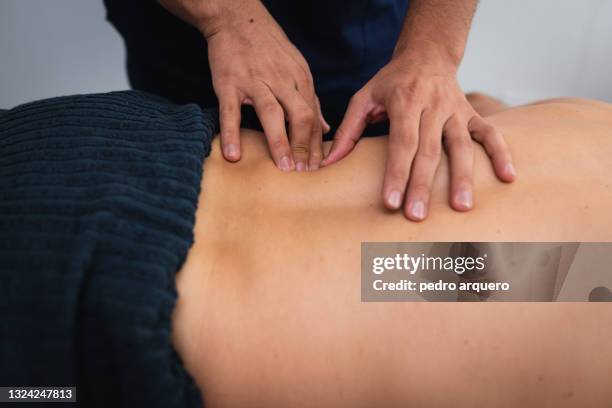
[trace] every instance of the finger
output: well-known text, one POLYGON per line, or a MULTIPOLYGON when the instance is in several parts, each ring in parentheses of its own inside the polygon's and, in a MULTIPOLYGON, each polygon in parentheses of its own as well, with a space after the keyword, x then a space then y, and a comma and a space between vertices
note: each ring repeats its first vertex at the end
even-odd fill
POLYGON ((287 118, 289 123, 289 129, 290 143, 295 165, 297 171, 304 171, 308 170, 309 162, 311 136, 319 132, 319 139, 322 139, 321 129, 318 122, 318 118, 312 107, 308 105, 304 98, 295 88, 289 87, 274 89, 275 94, 287 114, 287 118))
POLYGON ((431 110, 425 110, 422 115, 419 130, 419 139, 418 148, 412 168, 404 210, 406 217, 414 221, 422 221, 427 217, 429 206, 431 190, 433 183, 434 177, 440 161, 441 151, 441 145, 443 122, 438 116, 436 112, 431 110))
POLYGON ((392 210, 398 210, 402 205, 410 175, 411 167, 418 145, 418 134, 420 119, 420 110, 414 109, 410 110, 409 106, 400 106, 396 105, 390 109, 390 132, 388 144, 388 152, 384 179, 383 184, 383 199, 386 206, 392 210))
POLYGON ((388 118, 387 112, 382 108, 376 108, 370 112, 368 116, 367 122, 371 124, 374 124, 386 121, 388 118))
POLYGON ((320 168, 323 157, 323 134, 328 133, 331 128, 324 118, 321 110, 319 98, 315 96, 315 100, 318 111, 321 130, 321 132, 315 131, 311 136, 311 146, 309 162, 309 170, 316 170, 320 168))
POLYGON ((284 116, 284 112, 278 101, 267 86, 264 85, 255 87, 252 98, 256 113, 262 125, 272 157, 277 166, 283 171, 290 171, 295 169, 295 164, 292 155, 286 132, 284 116))
POLYGON ((319 98, 315 96, 316 100, 316 104, 319 116, 319 118, 322 128, 322 134, 326 134, 331 130, 331 126, 329 124, 326 120, 322 112, 319 98))
POLYGON ((237 161, 241 158, 240 139, 241 107, 239 96, 236 90, 227 89, 219 93, 219 108, 221 135, 221 141, 223 154, 226 159, 233 162, 237 161))
POLYGON ((310 143, 310 153, 308 166, 309 170, 313 171, 319 169, 322 161, 323 155, 322 136, 317 134, 316 132, 313 132, 310 143))
POLYGON ((474 140, 483 145, 487 153, 492 161, 495 173, 500 180, 507 182, 513 182, 516 178, 516 172, 514 167, 509 149, 502 134, 494 127, 482 118, 476 115, 469 121, 469 130, 474 140))
POLYGON ((310 149, 307 166, 309 170, 315 170, 319 168, 322 158, 322 144, 323 134, 329 132, 330 127, 325 120, 322 113, 319 99, 315 93, 313 80, 311 75, 307 69, 304 69, 304 75, 298 76, 297 85, 297 89, 304 99, 311 107, 316 117, 312 125, 312 130, 310 138, 310 149))
POLYGON ((325 166, 332 164, 340 160, 350 153, 363 133, 367 124, 367 118, 368 112, 372 103, 370 97, 360 91, 351 99, 346 113, 334 137, 333 143, 329 153, 322 163, 325 166))
POLYGON ((469 211, 473 206, 473 142, 468 131, 466 123, 461 121, 457 116, 453 116, 446 124, 444 130, 444 137, 449 158, 450 178, 450 204, 453 209, 460 211, 469 211))

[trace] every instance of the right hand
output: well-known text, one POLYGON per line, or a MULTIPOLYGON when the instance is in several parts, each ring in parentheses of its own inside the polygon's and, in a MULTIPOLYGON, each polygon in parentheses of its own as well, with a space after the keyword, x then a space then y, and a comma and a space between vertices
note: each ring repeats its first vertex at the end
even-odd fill
POLYGON ((259 0, 209 0, 205 1, 183 0, 160 0, 162 5, 198 28, 206 37, 208 44, 208 53, 215 92, 219 101, 221 129, 221 140, 224 156, 227 160, 236 161, 240 159, 240 138, 241 106, 245 104, 253 106, 262 125, 274 163, 283 171, 318 169, 322 158, 322 135, 330 129, 322 116, 311 73, 307 62, 259 0), (289 136, 286 130, 285 121, 289 122, 289 136))

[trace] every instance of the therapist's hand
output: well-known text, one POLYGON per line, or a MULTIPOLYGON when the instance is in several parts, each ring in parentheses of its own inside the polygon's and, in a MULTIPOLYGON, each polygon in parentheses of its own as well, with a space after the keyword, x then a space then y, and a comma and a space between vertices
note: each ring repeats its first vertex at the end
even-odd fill
POLYGON ((281 28, 258 0, 160 0, 162 5, 198 28, 206 38, 214 88, 220 104, 221 142, 225 158, 231 161, 238 161, 241 155, 240 138, 241 106, 245 104, 252 105, 262 125, 272 157, 277 166, 283 171, 317 169, 322 158, 322 134, 330 129, 322 117, 308 64, 296 47, 291 43, 281 28), (287 133, 286 122, 290 125, 287 133))
POLYGON ((450 163, 450 206, 459 211, 469 211, 473 205, 472 181, 473 167, 473 139, 483 145, 492 161, 495 173, 503 181, 510 182, 514 180, 515 174, 510 154, 502 135, 475 112, 466 99, 456 80, 456 66, 435 58, 412 58, 407 53, 396 56, 353 97, 335 137, 333 145, 322 165, 328 165, 340 160, 351 152, 368 123, 373 123, 389 118, 390 130, 387 159, 383 185, 383 201, 389 209, 396 210, 403 206, 406 217, 414 221, 421 221, 427 217, 434 176, 440 162, 443 139, 450 163))

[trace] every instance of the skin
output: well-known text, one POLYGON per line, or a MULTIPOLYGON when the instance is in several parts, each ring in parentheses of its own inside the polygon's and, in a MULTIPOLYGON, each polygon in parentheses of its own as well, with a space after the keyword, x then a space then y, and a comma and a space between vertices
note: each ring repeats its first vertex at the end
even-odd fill
POLYGON ((241 105, 252 105, 262 124, 272 159, 282 171, 317 169, 322 159, 322 134, 330 129, 322 116, 311 73, 307 62, 259 0, 208 0, 204 1, 182 0, 161 0, 162 5, 200 30, 207 40, 209 57, 214 89, 219 101, 221 134, 224 157, 233 163, 241 158, 240 124, 241 120, 241 105))
POLYGON ((243 104, 253 105, 262 125, 272 159, 282 171, 316 170, 322 165, 330 166, 349 155, 368 123, 389 119, 391 126, 382 191, 384 202, 389 209, 396 210, 403 206, 405 216, 414 221, 421 221, 428 216, 431 201, 433 177, 440 162, 443 137, 450 159, 452 193, 448 201, 453 208, 460 211, 470 210, 473 205, 473 152, 471 138, 485 145, 493 163, 495 173, 502 181, 511 182, 516 176, 509 152, 501 134, 472 109, 457 82, 457 71, 462 58, 477 0, 412 0, 392 59, 353 97, 327 157, 322 161, 322 134, 330 130, 322 115, 308 63, 259 0, 160 0, 160 4, 201 31, 207 40, 214 88, 219 100, 222 152, 227 160, 234 162, 241 159, 240 108, 243 104))
POLYGON ((322 164, 328 165, 339 161, 351 152, 367 124, 389 118, 390 132, 382 192, 385 204, 391 210, 403 208, 405 216, 413 221, 422 221, 427 217, 430 206, 434 175, 440 163, 443 140, 450 161, 451 183, 450 206, 459 211, 469 211, 473 205, 473 149, 472 138, 485 146, 492 162, 495 174, 504 182, 512 182, 516 176, 511 157, 502 134, 476 112, 465 97, 457 82, 457 71, 463 56, 468 34, 476 7, 477 0, 412 0, 397 46, 391 61, 355 95, 340 126, 329 154, 322 164))
POLYGON ((392 213, 375 198, 388 142, 386 137, 359 141, 351 156, 337 165, 312 173, 282 174, 269 162, 264 139, 259 133, 242 131, 244 158, 237 166, 224 161, 218 140, 206 162, 195 228, 195 242, 177 278, 179 297, 173 320, 173 341, 180 356, 201 389, 206 406, 215 407, 411 407, 608 407, 612 396, 609 384, 612 368, 612 309, 605 304, 521 303, 360 303, 360 242, 367 241, 443 242, 495 241, 612 242, 612 161, 612 106, 603 103, 574 100, 559 100, 503 111, 486 119, 505 134, 522 177, 509 187, 493 176, 486 152, 475 148, 475 191, 483 205, 464 215, 447 207, 445 195, 452 191, 446 156, 435 175, 431 205, 437 209, 425 223, 405 223, 401 214, 392 213))

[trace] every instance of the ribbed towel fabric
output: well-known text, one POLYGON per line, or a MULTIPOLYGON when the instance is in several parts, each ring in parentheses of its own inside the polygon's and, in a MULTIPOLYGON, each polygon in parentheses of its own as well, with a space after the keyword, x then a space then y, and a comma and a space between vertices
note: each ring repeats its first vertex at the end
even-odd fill
POLYGON ((170 334, 171 313, 176 301, 175 274, 184 261, 193 239, 193 229, 204 159, 209 153, 217 117, 194 105, 178 106, 155 96, 132 91, 103 94, 62 97, 25 104, 0 114, 0 386, 77 386, 78 406, 131 407, 197 407, 202 405, 200 393, 172 348, 170 334))

